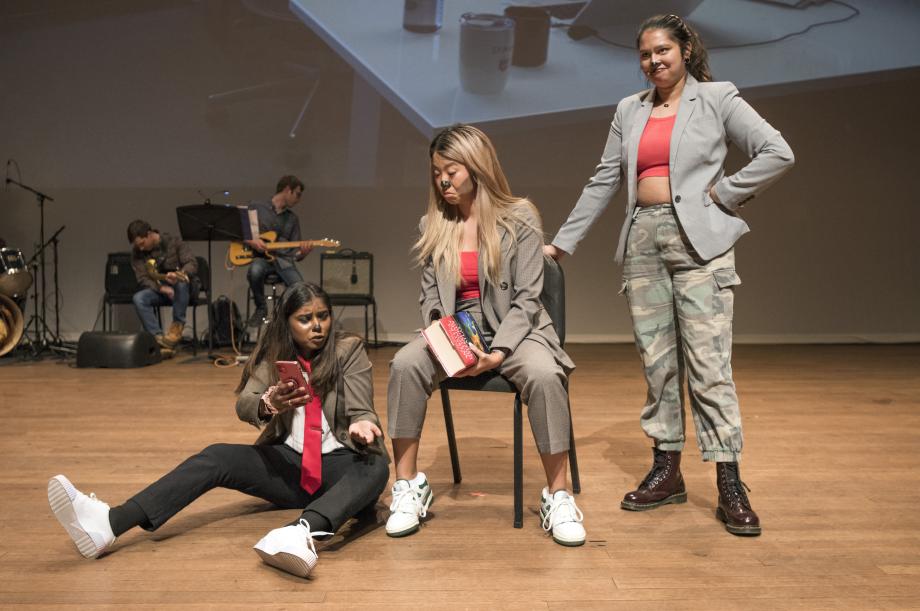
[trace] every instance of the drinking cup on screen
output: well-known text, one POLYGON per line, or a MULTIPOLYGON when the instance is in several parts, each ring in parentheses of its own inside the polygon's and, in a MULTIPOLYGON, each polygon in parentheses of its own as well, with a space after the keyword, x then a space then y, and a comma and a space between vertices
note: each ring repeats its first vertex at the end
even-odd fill
POLYGON ((503 90, 508 80, 514 44, 514 22, 511 18, 500 15, 490 14, 464 13, 460 19, 460 44, 459 65, 461 86, 466 91, 479 94, 496 94, 503 90))
POLYGON ((443 0, 404 0, 403 28, 409 31, 417 33, 431 33, 435 32, 441 28, 442 23, 444 3, 443 0))
POLYGON ((505 9, 504 14, 515 21, 515 29, 512 64, 521 67, 537 67, 546 63, 549 40, 550 26, 550 15, 544 8, 529 6, 510 6, 505 9))

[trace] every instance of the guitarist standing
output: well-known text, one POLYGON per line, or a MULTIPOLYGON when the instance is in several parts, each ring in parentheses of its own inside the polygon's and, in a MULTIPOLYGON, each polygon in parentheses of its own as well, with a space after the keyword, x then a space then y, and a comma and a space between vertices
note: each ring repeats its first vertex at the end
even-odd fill
POLYGON ((181 340, 186 321, 186 312, 190 297, 189 279, 197 273, 197 262, 188 245, 179 238, 153 229, 147 221, 135 220, 128 225, 127 236, 132 246, 132 266, 141 289, 133 295, 134 305, 145 330, 154 335, 162 348, 163 356, 172 356, 171 352, 181 340), (155 308, 173 305, 173 321, 165 335, 159 323, 155 308), (151 260, 155 261, 152 266, 147 263, 151 260))
MULTIPOLYGON (((255 258, 249 266, 247 276, 256 309, 248 323, 251 327, 260 324, 267 318, 267 307, 263 289, 265 279, 271 272, 275 272, 287 286, 304 281, 295 264, 306 256, 312 248, 309 243, 302 241, 299 221, 292 209, 300 200, 304 187, 303 182, 293 175, 285 175, 278 180, 275 194, 270 201, 255 201, 250 203, 249 208, 257 211, 260 235, 270 231, 276 232, 276 242, 300 242, 300 247, 272 251, 273 261, 260 257, 255 258)), ((258 254, 266 254, 266 243, 260 238, 244 242, 258 254)))

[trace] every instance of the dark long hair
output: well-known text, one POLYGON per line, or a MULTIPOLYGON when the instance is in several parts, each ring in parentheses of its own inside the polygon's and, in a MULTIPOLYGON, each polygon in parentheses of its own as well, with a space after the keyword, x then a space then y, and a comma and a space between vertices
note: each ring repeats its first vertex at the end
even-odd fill
MULTIPOLYGON (((329 311, 332 325, 325 344, 311 360, 312 372, 310 383, 319 396, 325 395, 334 385, 339 372, 337 360, 335 355, 337 342, 353 334, 335 331, 333 312, 328 294, 317 284, 308 282, 292 284, 283 294, 280 302, 271 314, 271 319, 256 346, 244 369, 236 392, 240 393, 259 365, 263 362, 272 364, 276 361, 295 361, 299 351, 290 332, 289 318, 302 307, 315 299, 319 299, 329 311)), ((278 383, 277 373, 273 365, 270 369, 270 384, 278 383)))
POLYGON ((708 63, 708 53, 697 32, 679 16, 672 14, 656 15, 649 18, 641 24, 637 32, 636 43, 637 49, 644 31, 659 29, 665 31, 679 45, 682 57, 686 54, 689 46, 689 58, 686 62, 688 72, 700 82, 709 82, 713 80, 708 63))

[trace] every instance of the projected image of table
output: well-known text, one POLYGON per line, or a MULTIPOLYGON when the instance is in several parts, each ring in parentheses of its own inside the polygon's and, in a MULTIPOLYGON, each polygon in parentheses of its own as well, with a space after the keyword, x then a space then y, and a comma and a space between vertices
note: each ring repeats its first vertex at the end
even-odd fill
MULTIPOLYGON (((611 117, 617 100, 646 86, 634 50, 612 46, 593 38, 576 41, 569 38, 563 26, 551 29, 547 64, 537 68, 512 67, 508 84, 500 94, 478 95, 463 91, 458 80, 459 18, 465 12, 501 13, 511 3, 494 0, 445 0, 443 27, 435 34, 417 34, 402 29, 403 0, 290 0, 291 10, 355 70, 350 151, 357 156, 350 161, 350 170, 357 174, 373 170, 380 97, 388 101, 426 137, 456 122, 473 123, 492 131, 611 117)), ((816 26, 807 31, 770 44, 711 49, 710 63, 717 80, 731 80, 749 97, 802 87, 830 87, 844 79, 920 66, 920 13, 916 2, 851 0, 846 4, 834 1, 799 9, 759 0, 703 0, 689 18, 703 30, 740 43, 771 39, 816 26), (843 19, 852 13, 849 4, 861 13, 843 23, 815 26, 821 22, 843 19)), ((636 24, 623 24, 631 32, 636 24)))

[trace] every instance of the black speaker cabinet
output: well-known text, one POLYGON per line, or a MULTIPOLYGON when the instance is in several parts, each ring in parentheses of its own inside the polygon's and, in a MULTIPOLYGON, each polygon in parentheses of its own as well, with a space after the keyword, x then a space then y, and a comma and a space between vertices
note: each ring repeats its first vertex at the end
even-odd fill
POLYGON ((145 331, 137 333, 107 332, 92 331, 82 333, 79 339, 77 350, 77 366, 82 368, 89 367, 114 368, 137 368, 157 363, 161 361, 160 349, 153 335, 145 331))
POLYGON ((357 252, 347 249, 336 253, 322 253, 321 258, 320 283, 324 290, 331 296, 373 296, 373 255, 368 252, 357 252))
POLYGON ((113 297, 119 297, 126 296, 129 300, 140 288, 132 264, 132 256, 130 252, 116 252, 108 254, 106 265, 105 288, 107 294, 113 297))

